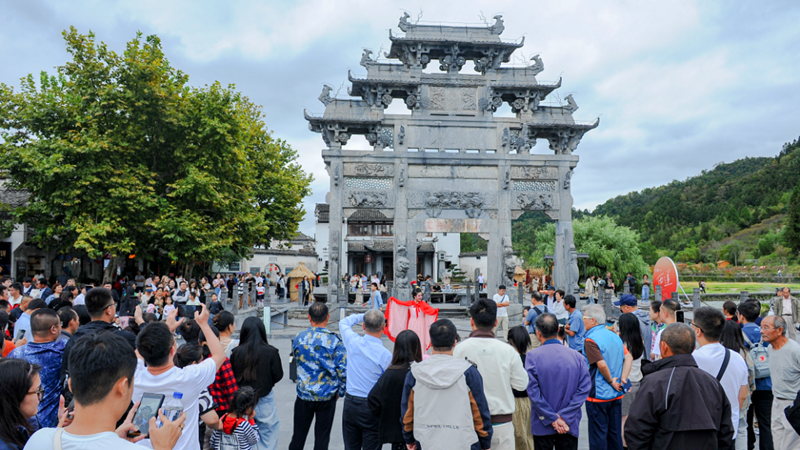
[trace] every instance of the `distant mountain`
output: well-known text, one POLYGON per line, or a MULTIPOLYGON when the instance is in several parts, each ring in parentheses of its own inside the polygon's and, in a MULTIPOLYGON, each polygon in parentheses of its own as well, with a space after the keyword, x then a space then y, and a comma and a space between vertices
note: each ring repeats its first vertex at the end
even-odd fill
MULTIPOLYGON (((727 164, 720 163, 711 170, 703 170, 700 175, 681 181, 674 181, 666 185, 624 195, 609 200, 596 208, 591 215, 605 215, 615 218, 618 223, 640 232, 643 243, 643 254, 651 253, 650 260, 654 249, 661 249, 663 254, 677 255, 684 250, 690 249, 683 257, 693 260, 709 260, 726 255, 706 254, 709 249, 718 251, 721 245, 713 245, 717 241, 726 240, 726 244, 742 230, 786 212, 789 205, 793 188, 800 183, 800 140, 785 144, 777 157, 744 158, 727 164)), ((758 233, 774 233, 784 224, 782 215, 780 220, 773 219, 766 222, 771 226, 758 228, 758 233)), ((749 249, 739 250, 742 255, 749 249)), ((751 253, 760 251, 754 248, 751 253)))

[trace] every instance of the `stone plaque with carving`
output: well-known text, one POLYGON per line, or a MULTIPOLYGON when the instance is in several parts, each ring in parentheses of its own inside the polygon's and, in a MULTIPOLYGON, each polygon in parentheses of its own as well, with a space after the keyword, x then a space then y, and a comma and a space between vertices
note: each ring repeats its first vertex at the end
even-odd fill
POLYGON ((445 110, 446 106, 445 88, 437 86, 432 86, 429 88, 430 104, 430 110, 445 110))
POLYGON ((558 180, 558 169, 554 167, 532 166, 512 166, 512 179, 549 179, 558 180))
POLYGON ((519 209, 526 210, 550 210, 558 208, 558 197, 550 193, 536 192, 514 192, 514 198, 516 201, 516 205, 519 209))
POLYGON ((477 109, 476 100, 476 89, 472 88, 459 88, 460 96, 460 110, 465 111, 474 111, 477 109))
POLYGON ((393 177, 395 173, 395 166, 392 164, 364 163, 352 164, 348 163, 344 165, 344 175, 347 176, 381 177, 393 177))
POLYGON ((389 193, 385 192, 367 191, 355 191, 349 193, 347 202, 351 207, 360 208, 385 208, 390 205, 390 198, 389 193))

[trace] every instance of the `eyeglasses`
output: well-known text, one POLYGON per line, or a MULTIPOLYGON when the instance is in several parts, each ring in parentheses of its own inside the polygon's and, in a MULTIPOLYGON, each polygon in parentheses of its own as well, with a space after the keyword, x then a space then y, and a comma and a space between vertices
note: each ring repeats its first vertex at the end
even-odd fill
POLYGON ((777 328, 765 326, 761 326, 760 328, 763 332, 764 331, 776 330, 777 328))
POLYGON ((41 403, 43 396, 45 392, 43 385, 40 385, 38 389, 31 391, 27 393, 28 395, 33 394, 37 394, 38 399, 41 403))

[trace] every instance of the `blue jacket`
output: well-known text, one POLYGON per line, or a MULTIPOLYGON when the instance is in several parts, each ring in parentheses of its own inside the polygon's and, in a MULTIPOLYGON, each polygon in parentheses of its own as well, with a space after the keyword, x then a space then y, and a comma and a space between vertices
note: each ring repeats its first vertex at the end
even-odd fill
POLYGON ((14 350, 9 354, 9 358, 16 358, 25 360, 32 364, 39 364, 42 368, 39 373, 44 394, 36 416, 42 427, 55 427, 58 423, 57 415, 62 387, 60 381, 63 354, 67 341, 58 338, 56 341, 44 343, 31 342, 14 350))
POLYGON ((336 395, 343 397, 346 389, 346 351, 342 340, 335 334, 325 328, 315 327, 309 327, 308 329, 299 333, 293 341, 293 355, 297 363, 297 384, 296 388, 298 397, 306 401, 328 401, 336 395))
MULTIPOLYGON (((593 327, 586 331, 584 347, 584 357, 586 354, 586 344, 590 341, 594 342, 600 350, 604 360, 608 366, 612 378, 620 379, 624 360, 624 347, 622 341, 617 334, 609 330, 602 324, 593 327)), ((613 400, 621 397, 623 395, 614 389, 605 379, 598 369, 595 363, 588 368, 592 379, 592 388, 589 394, 589 401, 596 400, 613 400)))

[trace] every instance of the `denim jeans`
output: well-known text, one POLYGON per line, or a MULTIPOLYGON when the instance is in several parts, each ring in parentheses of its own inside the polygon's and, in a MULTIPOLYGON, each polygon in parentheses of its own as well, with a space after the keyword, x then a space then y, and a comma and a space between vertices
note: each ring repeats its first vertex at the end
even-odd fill
POLYGON ((258 450, 275 450, 278 448, 279 422, 276 403, 274 395, 274 390, 269 394, 260 398, 255 410, 255 420, 259 428, 259 441, 257 446, 258 450))
POLYGON ((642 292, 641 297, 642 295, 642 300, 649 300, 650 287, 647 285, 646 285, 642 287, 642 292))

